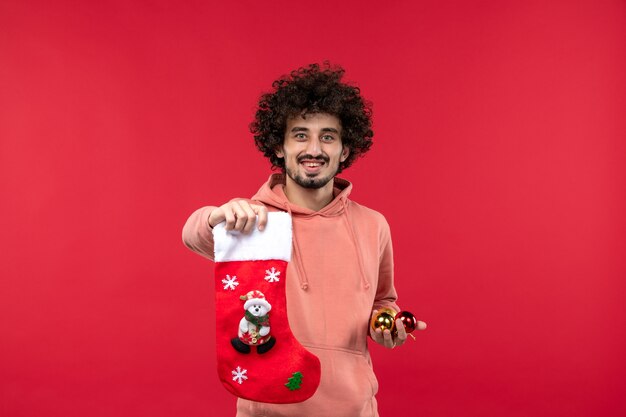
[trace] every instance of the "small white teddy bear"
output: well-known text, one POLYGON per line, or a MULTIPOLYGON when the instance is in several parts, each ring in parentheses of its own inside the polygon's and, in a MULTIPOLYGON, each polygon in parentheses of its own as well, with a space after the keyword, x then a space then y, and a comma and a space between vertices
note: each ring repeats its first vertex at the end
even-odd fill
POLYGON ((271 306, 267 301, 263 293, 259 291, 255 290, 249 292, 240 298, 245 301, 244 305, 245 315, 239 322, 238 337, 231 340, 231 343, 236 350, 242 353, 249 353, 251 349, 250 346, 256 346, 258 354, 265 353, 273 347, 276 341, 270 334, 269 313, 271 306))

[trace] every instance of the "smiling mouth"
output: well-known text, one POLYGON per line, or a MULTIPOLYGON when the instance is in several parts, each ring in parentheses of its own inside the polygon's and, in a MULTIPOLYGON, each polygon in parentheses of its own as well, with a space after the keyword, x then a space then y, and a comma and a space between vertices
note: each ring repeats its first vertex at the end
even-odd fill
POLYGON ((313 160, 305 160, 300 162, 300 163, 303 167, 305 173, 310 176, 314 176, 321 172, 321 171, 325 165, 325 161, 317 160, 311 161, 313 160))

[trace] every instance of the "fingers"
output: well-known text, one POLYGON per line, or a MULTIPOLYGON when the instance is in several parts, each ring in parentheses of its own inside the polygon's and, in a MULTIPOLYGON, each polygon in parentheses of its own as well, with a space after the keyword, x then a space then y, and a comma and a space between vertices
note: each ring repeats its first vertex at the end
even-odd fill
POLYGON ((393 349, 396 345, 390 331, 387 329, 382 331, 379 327, 378 329, 371 331, 371 336, 373 340, 377 343, 386 347, 386 348, 393 349))
MULTIPOLYGON (((237 200, 231 203, 232 210, 235 216, 235 222, 234 226, 232 230, 239 231, 243 231, 246 224, 248 220, 248 217, 245 211, 237 200)), ((227 230, 229 230, 228 228, 227 226, 227 230)))
POLYGON ((400 346, 406 342, 407 336, 406 330, 402 321, 403 320, 397 319, 395 322, 397 334, 396 338, 395 343, 396 346, 400 346))
POLYGON ((425 330, 427 328, 427 324, 425 322, 421 321, 417 321, 417 327, 416 325, 417 330, 425 330))
POLYGON ((245 214, 245 223, 242 229, 243 233, 247 233, 251 232, 255 224, 256 220, 256 214, 248 203, 244 201, 240 201, 239 204, 243 210, 245 214))
POLYGON ((375 329, 377 330, 370 329, 370 334, 373 340, 377 343, 383 345, 384 343, 383 334, 382 336, 382 331, 379 330, 381 329, 375 329))
MULTIPOLYGON (((395 342, 393 338, 389 329, 386 329, 382 332, 383 334, 384 347, 391 349, 395 347, 395 342)), ((381 329, 377 329, 378 332, 381 329)))
POLYGON ((210 227, 213 227, 219 223, 225 222, 225 229, 231 231, 236 231, 249 234, 257 223, 259 230, 263 230, 266 226, 268 216, 266 207, 258 204, 252 204, 244 200, 234 200, 223 205, 214 210, 209 217, 208 222, 210 227))
POLYGON ((267 223, 268 213, 267 209, 265 206, 257 205, 252 205, 252 209, 254 210, 258 217, 257 221, 258 227, 258 228, 261 232, 265 227, 267 223))
POLYGON ((218 224, 224 221, 225 221, 225 216, 224 211, 220 206, 212 211, 208 219, 208 223, 209 227, 213 228, 214 227, 218 224))
POLYGON ((225 229, 227 230, 231 230, 235 227, 236 219, 236 218, 230 203, 227 203, 220 208, 223 210, 225 225, 225 229))

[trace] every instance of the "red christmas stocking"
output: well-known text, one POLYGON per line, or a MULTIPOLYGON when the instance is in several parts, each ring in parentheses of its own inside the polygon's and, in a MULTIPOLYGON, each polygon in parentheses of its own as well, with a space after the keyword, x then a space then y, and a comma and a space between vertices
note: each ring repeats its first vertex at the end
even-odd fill
POLYGON ((320 363, 318 358, 308 351, 294 338, 287 319, 285 287, 287 264, 291 257, 292 237, 291 217, 286 212, 269 213, 266 227, 262 232, 255 228, 250 234, 226 231, 223 222, 214 228, 215 258, 216 327, 218 370, 219 377, 227 390, 239 397, 255 401, 273 403, 290 403, 301 402, 312 396, 318 387, 320 378, 320 363))

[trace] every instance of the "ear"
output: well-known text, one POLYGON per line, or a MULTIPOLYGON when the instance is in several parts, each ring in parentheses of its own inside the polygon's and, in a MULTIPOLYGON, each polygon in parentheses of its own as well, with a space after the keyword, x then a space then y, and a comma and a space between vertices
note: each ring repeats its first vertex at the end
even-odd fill
POLYGON ((342 152, 340 158, 340 162, 344 162, 348 157, 350 153, 350 149, 346 146, 343 146, 342 152))
POLYGON ((284 153, 282 149, 282 147, 277 147, 275 150, 275 155, 279 158, 284 158, 284 153))

